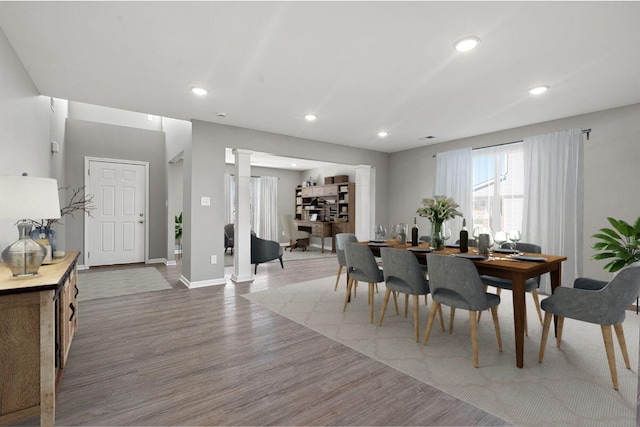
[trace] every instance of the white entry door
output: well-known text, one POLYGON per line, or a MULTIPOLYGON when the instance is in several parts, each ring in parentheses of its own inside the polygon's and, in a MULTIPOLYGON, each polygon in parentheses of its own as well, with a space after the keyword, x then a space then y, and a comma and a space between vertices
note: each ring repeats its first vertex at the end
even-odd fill
POLYGON ((93 218, 89 218, 89 229, 88 266, 136 263, 145 261, 145 233, 147 214, 145 210, 146 202, 146 165, 121 163, 90 160, 88 169, 89 193, 93 195, 96 208, 92 213, 93 218))

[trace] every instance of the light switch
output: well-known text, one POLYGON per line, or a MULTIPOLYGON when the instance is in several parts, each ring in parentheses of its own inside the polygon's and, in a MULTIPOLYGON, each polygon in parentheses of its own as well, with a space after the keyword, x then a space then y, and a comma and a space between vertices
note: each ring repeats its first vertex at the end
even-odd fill
POLYGON ((203 197, 205 196, 201 197, 201 206, 209 206, 211 205, 211 201, 210 197, 203 197))

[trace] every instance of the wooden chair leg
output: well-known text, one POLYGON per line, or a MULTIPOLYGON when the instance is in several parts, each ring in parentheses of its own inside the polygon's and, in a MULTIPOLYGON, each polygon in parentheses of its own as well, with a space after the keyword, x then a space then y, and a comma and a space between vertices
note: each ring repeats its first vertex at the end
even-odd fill
POLYGON ((543 324, 543 320, 540 306, 538 290, 534 289, 531 293, 533 297, 535 306, 537 311, 540 323, 543 324))
POLYGON ((354 296, 353 294, 354 300, 357 296, 357 290, 358 282, 359 281, 355 280, 354 279, 353 290, 354 296))
POLYGON ((350 297, 353 284, 354 280, 349 278, 347 282, 347 290, 345 298, 344 306, 343 311, 346 311, 347 304, 350 302, 350 297))
POLYGON ((472 346, 474 359, 474 365, 477 369, 479 365, 478 360, 478 350, 477 327, 477 311, 469 311, 469 316, 471 335, 472 346))
POLYGON ((337 291, 337 289, 339 282, 340 278, 343 268, 342 264, 341 266, 340 264, 339 267, 336 280, 335 285, 334 291, 337 291))
POLYGON ((455 307, 450 307, 450 318, 449 333, 452 334, 454 322, 455 311, 455 307))
POLYGON ((524 310, 524 320, 525 336, 529 337, 528 336, 528 330, 527 313, 526 305, 525 303, 524 310))
POLYGON ((558 316, 557 326, 556 330, 557 338, 557 348, 560 348, 562 339, 562 333, 564 321, 564 317, 562 317, 558 316))
POLYGON ((500 352, 502 352, 503 351, 499 321, 498 314, 498 307, 497 305, 490 308, 493 320, 498 346, 500 352))
POLYGON ((631 370, 630 364, 624 333, 622 324, 615 324, 614 327, 619 344, 622 353, 626 368, 631 370))
POLYGON ((399 315, 399 312, 397 298, 397 292, 393 292, 394 305, 395 307, 396 315, 399 315))
POLYGON ((427 323, 423 345, 426 346, 429 338, 434 318, 435 318, 436 313, 440 308, 441 304, 435 301, 434 300, 430 311, 429 318, 427 323))
MULTIPOLYGON (((391 289, 387 288, 385 292, 379 323, 379 326, 381 326, 385 315, 385 313, 389 299, 391 293, 391 289)), ((395 292, 394 294, 394 299, 395 297, 395 292)))
POLYGON ((405 306, 404 315, 406 319, 408 316, 408 312, 409 298, 409 294, 405 294, 405 306))
POLYGON ((414 327, 416 339, 416 342, 419 342, 419 295, 414 295, 413 298, 413 313, 414 327))
MULTIPOLYGON (((444 321, 442 310, 442 309, 441 305, 438 306, 438 311, 441 328, 441 329, 444 333, 445 330, 444 321)), ((435 304, 435 301, 434 302, 435 304)))
POLYGON ((601 325, 601 328, 607 357, 614 389, 617 390, 619 389, 617 375, 614 350, 613 347, 613 339, 610 325, 601 325))
POLYGON ((543 359, 547 340, 550 326, 552 318, 553 318, 553 314, 549 312, 545 312, 541 342, 539 351, 539 355, 538 362, 541 363, 543 359))
POLYGON ((375 293, 379 293, 378 284, 379 283, 375 283, 375 293))
POLYGON ((374 283, 370 281, 369 286, 369 297, 368 295, 370 310, 369 308, 370 314, 370 323, 373 323, 374 300, 374 283))

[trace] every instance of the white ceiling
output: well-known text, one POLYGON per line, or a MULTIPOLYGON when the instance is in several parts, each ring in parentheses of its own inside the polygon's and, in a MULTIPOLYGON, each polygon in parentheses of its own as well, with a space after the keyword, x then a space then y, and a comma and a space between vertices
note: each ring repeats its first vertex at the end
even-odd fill
POLYGON ((195 119, 387 152, 416 147, 640 102, 640 2, 116 2, 1 2, 0 25, 41 94, 49 96, 185 120, 195 119), (475 50, 462 54, 453 49, 453 42, 467 35, 477 35, 482 41, 475 50), (551 86, 548 92, 535 98, 526 91, 539 83, 551 86), (199 99, 189 92, 194 84, 208 88, 209 94, 199 99), (302 116, 312 111, 319 119, 309 124, 302 116), (382 140, 375 133, 386 129, 390 135, 382 140), (225 111, 227 118, 216 116, 225 111))

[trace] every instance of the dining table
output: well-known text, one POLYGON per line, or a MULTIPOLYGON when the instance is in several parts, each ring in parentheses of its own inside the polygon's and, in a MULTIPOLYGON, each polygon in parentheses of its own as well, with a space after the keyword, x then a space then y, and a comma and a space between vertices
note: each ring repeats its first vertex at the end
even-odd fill
POLYGON ((426 255, 430 253, 448 256, 459 256, 468 257, 477 269, 480 275, 488 275, 511 280, 512 284, 512 290, 516 359, 516 366, 521 369, 524 365, 523 361, 525 329, 526 301, 525 297, 526 291, 525 283, 527 279, 548 273, 550 277, 552 292, 561 285, 562 262, 568 259, 564 256, 541 254, 534 254, 520 253, 512 254, 493 252, 487 257, 478 255, 477 248, 470 248, 469 252, 462 254, 457 246, 448 246, 441 250, 433 250, 428 243, 422 243, 413 247, 411 243, 401 244, 396 240, 387 240, 383 241, 371 241, 359 242, 369 246, 375 256, 380 256, 380 248, 387 247, 412 251, 420 263, 426 265, 427 261, 426 255))

